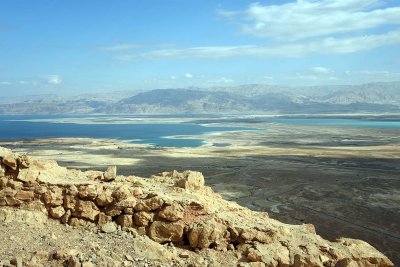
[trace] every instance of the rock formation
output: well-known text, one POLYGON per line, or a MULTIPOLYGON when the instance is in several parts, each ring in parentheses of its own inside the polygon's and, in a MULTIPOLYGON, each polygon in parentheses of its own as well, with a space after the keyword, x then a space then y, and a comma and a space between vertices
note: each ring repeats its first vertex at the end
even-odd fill
MULTIPOLYGON (((267 213, 253 211, 223 199, 210 188, 204 185, 204 178, 201 173, 193 171, 185 171, 181 173, 176 171, 160 173, 147 179, 134 176, 118 176, 114 165, 105 172, 95 171, 82 172, 58 166, 55 161, 44 161, 32 159, 25 155, 16 155, 7 149, 0 147, 0 210, 15 207, 15 215, 25 210, 31 210, 68 225, 78 227, 93 226, 106 233, 112 233, 120 229, 125 231, 147 236, 154 241, 161 244, 172 244, 189 252, 199 253, 204 250, 210 250, 209 254, 215 255, 229 251, 236 255, 236 265, 245 266, 393 266, 392 262, 385 256, 367 243, 359 240, 344 238, 332 242, 325 240, 316 234, 313 225, 288 225, 269 218, 267 213)), ((59 251, 54 257, 62 259, 70 266, 76 261, 75 252, 67 251, 59 251)), ((182 252, 180 257, 184 259, 190 254, 182 252)))

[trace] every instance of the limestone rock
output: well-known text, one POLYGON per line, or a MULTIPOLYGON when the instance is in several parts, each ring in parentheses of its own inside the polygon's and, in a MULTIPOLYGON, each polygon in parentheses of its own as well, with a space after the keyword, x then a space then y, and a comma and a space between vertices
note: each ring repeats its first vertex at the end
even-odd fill
POLYGON ((183 173, 184 177, 178 180, 176 185, 179 187, 189 189, 196 190, 202 188, 204 185, 204 177, 201 172, 191 171, 186 171, 183 173))
POLYGON ((53 252, 53 258, 59 260, 66 260, 71 257, 76 256, 77 256, 81 253, 78 250, 74 249, 67 248, 65 249, 59 249, 53 252))
POLYGON ((65 213, 65 211, 63 207, 61 206, 57 206, 59 207, 53 207, 49 208, 49 213, 53 218, 58 219, 62 217, 65 213))
POLYGON ((0 158, 2 158, 2 160, 3 164, 9 167, 13 170, 17 170, 17 161, 14 155, 11 151, 7 149, 1 148, 0 151, 0 158))
POLYGON ((141 195, 143 194, 143 190, 141 188, 135 187, 136 188, 132 188, 131 191, 132 195, 136 197, 141 195))
POLYGON ((88 179, 93 180, 102 180, 104 179, 103 174, 104 176, 104 173, 100 171, 94 171, 91 170, 84 172, 85 175, 88 179))
POLYGON ((78 187, 78 193, 79 197, 84 199, 95 200, 95 199, 97 196, 97 187, 94 185, 82 185, 78 187))
POLYGON ((179 203, 173 202, 172 205, 164 207, 158 214, 158 216, 167 220, 173 222, 177 221, 183 218, 184 214, 184 210, 182 206, 179 203))
POLYGON ((252 262, 261 262, 263 259, 262 254, 257 250, 253 248, 250 248, 248 251, 247 255, 247 259, 252 262))
POLYGON ((34 196, 34 192, 32 191, 31 191, 20 190, 16 193, 15 198, 22 201, 29 201, 33 200, 34 196))
POLYGON ((54 187, 50 188, 45 194, 44 192, 43 198, 44 202, 52 206, 58 206, 62 205, 64 201, 63 192, 62 188, 58 187, 54 187))
POLYGON ((211 246, 209 245, 213 245, 218 246, 222 248, 227 246, 227 237, 229 236, 229 232, 227 230, 227 226, 217 222, 213 221, 203 222, 196 224, 192 225, 190 230, 188 234, 189 243, 192 248, 207 248, 211 246))
POLYGON ((69 221, 69 225, 76 227, 84 227, 88 225, 90 225, 88 221, 84 219, 73 217, 71 217, 69 221))
POLYGON ((114 206, 119 209, 132 208, 134 208, 136 204, 137 203, 135 198, 133 197, 129 197, 129 198, 121 200, 118 202, 114 203, 114 206))
POLYGON ((107 223, 101 226, 101 231, 107 233, 111 233, 117 231, 117 228, 115 223, 111 222, 107 223))
POLYGON ((135 207, 135 210, 138 211, 153 211, 159 209, 163 206, 164 202, 164 200, 156 196, 150 198, 138 201, 138 202, 135 207))
POLYGON ((76 205, 78 198, 74 197, 76 196, 70 195, 65 195, 64 198, 63 202, 63 206, 67 209, 75 210, 76 205))
POLYGON ((8 182, 8 178, 4 177, 0 177, 0 189, 2 189, 6 187, 7 187, 8 182))
POLYGON ((30 164, 30 159, 26 154, 22 154, 17 157, 17 162, 20 169, 23 168, 29 168, 30 164))
POLYGON ((98 218, 98 225, 102 226, 103 225, 107 223, 112 222, 112 218, 111 216, 107 216, 107 215, 103 213, 99 213, 98 218))
POLYGON ((88 262, 83 262, 82 265, 82 267, 94 267, 97 266, 92 263, 92 262, 86 261, 88 262))
POLYGON ((17 179, 23 182, 35 182, 39 175, 39 171, 35 169, 31 168, 27 169, 19 169, 19 173, 18 174, 17 179))
POLYGON ((40 211, 34 211, 18 209, 6 208, 0 208, 0 222, 6 222, 10 223, 15 222, 22 222, 28 225, 44 225, 47 221, 47 215, 40 211))
POLYGON ((103 177, 104 175, 104 180, 106 181, 110 181, 115 180, 115 179, 117 175, 117 168, 114 164, 113 166, 109 166, 106 171, 105 170, 103 177))
POLYGON ((72 214, 71 212, 72 211, 68 209, 61 218, 61 222, 65 224, 67 224, 68 223, 70 219, 72 214))
POLYGON ((106 206, 112 203, 113 202, 112 191, 110 189, 106 189, 99 193, 96 198, 95 201, 98 206, 106 206))
POLYGON ((76 205, 75 212, 78 217, 80 217, 88 219, 92 221, 95 221, 97 217, 97 216, 100 212, 97 206, 91 201, 78 200, 76 205))
POLYGON ((118 188, 112 193, 112 197, 118 201, 123 200, 129 198, 133 196, 128 185, 123 185, 118 188))
POLYGON ((149 225, 149 223, 153 222, 154 218, 154 214, 149 212, 141 211, 142 212, 138 212, 134 213, 133 218, 134 216, 134 221, 135 225, 140 226, 145 226, 149 225))
POLYGON ((117 219, 117 223, 120 225, 122 226, 120 227, 128 228, 133 226, 133 220, 132 215, 119 215, 117 219))
POLYGON ((104 210, 106 215, 111 216, 116 216, 121 214, 123 209, 115 206, 116 205, 111 205, 107 206, 104 210))
POLYGON ((0 178, 5 177, 6 172, 6 168, 4 164, 0 162, 0 178))
POLYGON ((149 237, 155 241, 159 243, 164 243, 169 242, 178 243, 182 242, 183 238, 183 233, 184 227, 182 224, 178 223, 171 223, 158 221, 154 221, 151 225, 148 231, 149 237))
POLYGON ((241 232, 240 236, 243 240, 248 241, 257 241, 261 243, 265 243, 266 244, 274 242, 276 239, 276 232, 272 230, 267 230, 263 231, 252 228, 250 229, 245 229, 241 232))

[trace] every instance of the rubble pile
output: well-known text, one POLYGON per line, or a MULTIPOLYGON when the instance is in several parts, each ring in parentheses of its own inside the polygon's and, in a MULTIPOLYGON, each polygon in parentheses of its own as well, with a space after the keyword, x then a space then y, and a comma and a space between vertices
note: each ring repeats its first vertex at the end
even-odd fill
MULTIPOLYGON (((134 176, 118 176, 116 166, 110 166, 105 172, 97 171, 79 171, 59 166, 55 161, 45 161, 32 159, 26 155, 16 155, 10 150, 0 147, 0 207, 39 211, 50 218, 74 227, 93 227, 104 233, 123 231, 135 233, 132 238, 137 235, 147 236, 152 240, 161 244, 172 244, 177 247, 196 252, 207 249, 218 252, 233 251, 237 257, 237 261, 255 266, 393 266, 390 260, 366 242, 344 238, 332 242, 325 240, 315 233, 315 228, 311 224, 299 225, 288 225, 269 218, 267 213, 252 211, 235 203, 224 200, 209 187, 204 185, 204 177, 200 172, 190 171, 179 172, 175 171, 161 173, 146 179, 134 176)), ((0 211, 0 222, 7 219, 2 217, 0 211)))

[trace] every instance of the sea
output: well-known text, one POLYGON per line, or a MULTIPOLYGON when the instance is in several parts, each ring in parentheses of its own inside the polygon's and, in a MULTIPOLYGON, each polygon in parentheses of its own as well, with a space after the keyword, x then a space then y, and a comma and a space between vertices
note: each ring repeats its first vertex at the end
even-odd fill
POLYGON ((204 145, 205 141, 200 136, 204 134, 232 131, 256 130, 257 128, 226 126, 214 126, 215 122, 233 124, 243 122, 256 124, 262 122, 291 125, 317 125, 327 127, 331 126, 354 127, 385 128, 400 129, 400 120, 396 120, 329 118, 291 118, 269 117, 238 118, 234 116, 222 117, 206 115, 112 115, 0 115, 0 140, 4 141, 43 138, 65 138, 72 137, 105 138, 117 139, 135 143, 146 144, 163 147, 198 147, 204 145))

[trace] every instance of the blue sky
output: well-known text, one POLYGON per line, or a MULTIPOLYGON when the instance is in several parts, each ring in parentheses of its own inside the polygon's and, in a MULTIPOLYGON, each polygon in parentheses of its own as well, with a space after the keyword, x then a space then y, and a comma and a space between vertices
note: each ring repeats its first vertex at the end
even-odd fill
POLYGON ((288 85, 356 84, 377 81, 400 81, 400 3, 396 0, 309 0, 287 1, 196 1, 180 0, 112 1, 98 0, 94 1, 0 0, 0 96, 53 93, 60 94, 71 94, 193 86, 205 87, 216 86, 230 86, 253 83, 288 85))

